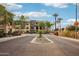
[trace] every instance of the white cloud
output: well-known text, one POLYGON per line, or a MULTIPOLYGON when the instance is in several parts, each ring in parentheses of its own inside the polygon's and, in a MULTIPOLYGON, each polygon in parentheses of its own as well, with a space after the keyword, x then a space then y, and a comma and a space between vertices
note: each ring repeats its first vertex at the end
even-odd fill
POLYGON ((17 11, 19 12, 11 12, 17 16, 25 15, 24 14, 24 13, 17 11))
POLYGON ((13 12, 16 16, 25 15, 25 16, 36 17, 45 17, 43 16, 48 17, 52 16, 50 15, 46 12, 41 12, 43 11, 39 12, 27 12, 29 13, 25 12, 26 13, 18 12, 13 12))
POLYGON ((68 19, 67 22, 73 22, 71 23, 75 22, 75 19, 68 19))
POLYGON ((14 3, 1 3, 1 5, 5 6, 7 10, 11 10, 9 11, 14 10, 20 9, 24 6, 14 3))
MULTIPOLYGON (((64 23, 68 25, 73 25, 76 20, 74 19, 69 19, 64 22, 64 23)), ((79 18, 77 21, 79 22, 79 18)))
POLYGON ((26 15, 34 17, 40 17, 47 16, 51 16, 46 13, 48 12, 30 12, 26 14, 26 15))
POLYGON ((46 12, 27 12, 29 13, 25 12, 26 13, 18 12, 12 12, 16 15, 16 19, 18 16, 25 15, 23 16, 28 17, 32 20, 50 20, 48 19, 52 16, 46 12))
POLYGON ((68 7, 68 5, 64 3, 44 3, 44 5, 49 6, 60 8, 64 8, 68 7))

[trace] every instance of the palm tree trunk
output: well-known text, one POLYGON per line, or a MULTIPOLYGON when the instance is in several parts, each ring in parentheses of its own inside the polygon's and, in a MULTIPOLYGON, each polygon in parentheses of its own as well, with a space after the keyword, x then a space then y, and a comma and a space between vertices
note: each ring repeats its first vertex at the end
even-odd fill
POLYGON ((61 30, 61 20, 60 22, 60 32, 61 30))
POLYGON ((8 30, 7 25, 8 27, 7 20, 7 12, 5 10, 4 19, 4 30, 5 36, 7 36, 8 30))
POLYGON ((56 29, 56 16, 55 18, 55 31, 56 29))

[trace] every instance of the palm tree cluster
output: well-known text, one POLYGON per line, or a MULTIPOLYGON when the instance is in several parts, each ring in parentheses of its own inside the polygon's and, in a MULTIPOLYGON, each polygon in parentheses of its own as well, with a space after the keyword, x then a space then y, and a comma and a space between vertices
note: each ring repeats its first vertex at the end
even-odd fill
POLYGON ((60 18, 56 18, 59 16, 57 13, 54 13, 53 15, 55 18, 55 31, 56 29, 56 24, 59 23, 60 23, 60 31, 61 29, 61 21, 64 19, 60 18))
POLYGON ((38 27, 41 27, 41 29, 45 27, 47 28, 47 32, 51 29, 49 28, 55 24, 52 23, 47 21, 45 22, 39 22, 38 27))

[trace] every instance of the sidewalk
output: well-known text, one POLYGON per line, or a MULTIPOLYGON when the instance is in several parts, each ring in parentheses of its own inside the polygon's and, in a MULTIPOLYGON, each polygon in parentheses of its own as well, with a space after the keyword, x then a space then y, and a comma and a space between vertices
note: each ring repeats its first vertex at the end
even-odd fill
POLYGON ((79 42, 79 39, 72 38, 60 36, 53 35, 59 38, 60 39, 72 40, 72 41, 79 42))
POLYGON ((8 37, 0 38, 0 42, 2 42, 10 40, 17 38, 23 37, 28 35, 27 34, 23 34, 19 36, 16 36, 8 37))

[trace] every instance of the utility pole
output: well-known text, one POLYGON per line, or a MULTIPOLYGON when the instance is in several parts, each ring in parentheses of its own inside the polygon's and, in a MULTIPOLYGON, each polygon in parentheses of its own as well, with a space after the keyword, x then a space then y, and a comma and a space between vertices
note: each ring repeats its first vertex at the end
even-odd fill
MULTIPOLYGON (((75 37, 77 40, 77 25, 75 28, 75 37)), ((76 23, 77 21, 77 2, 76 4, 76 23)))

